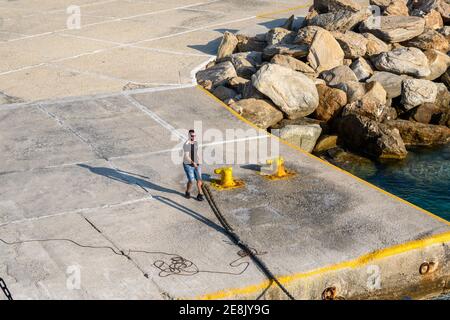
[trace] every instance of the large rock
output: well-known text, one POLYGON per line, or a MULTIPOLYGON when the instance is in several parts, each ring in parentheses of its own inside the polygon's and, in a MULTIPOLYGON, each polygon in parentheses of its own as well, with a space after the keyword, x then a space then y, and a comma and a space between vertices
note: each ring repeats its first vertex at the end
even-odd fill
POLYGON ((343 107, 347 104, 347 97, 345 92, 339 89, 328 87, 328 86, 320 84, 316 86, 318 91, 319 97, 319 104, 317 108, 314 113, 314 117, 319 120, 327 121, 331 120, 337 116, 340 112, 343 107))
POLYGON ((393 47, 389 44, 387 44, 383 41, 372 34, 370 33, 363 33, 362 35, 367 39, 366 50, 366 57, 372 57, 372 56, 380 54, 380 53, 390 51, 393 47))
POLYGON ((437 11, 433 9, 432 9, 428 12, 429 13, 418 10, 413 10, 412 15, 418 16, 424 18, 425 22, 425 28, 438 29, 443 27, 443 20, 441 14, 437 11))
POLYGON ((368 100, 364 102, 362 100, 358 100, 347 105, 343 108, 342 112, 342 116, 344 117, 352 114, 366 117, 377 122, 381 122, 387 119, 389 110, 389 107, 385 105, 376 103, 377 102, 368 100))
POLYGON ((361 57, 355 60, 354 60, 350 66, 350 67, 355 74, 357 78, 359 81, 363 81, 370 77, 373 73, 373 71, 372 66, 363 58, 361 57))
POLYGON ((276 55, 272 58, 271 63, 272 63, 284 66, 303 73, 306 75, 311 76, 315 76, 316 73, 315 70, 305 63, 297 59, 290 56, 284 55, 276 55))
POLYGON ((424 50, 433 49, 442 51, 446 53, 449 48, 449 43, 445 37, 435 30, 431 29, 427 29, 421 34, 403 43, 405 46, 414 47, 424 50))
POLYGON ((399 130, 401 136, 403 140, 406 145, 431 145, 444 144, 450 142, 450 128, 443 126, 427 124, 405 120, 398 119, 396 120, 386 121, 384 124, 386 127, 399 130))
POLYGON ((449 89, 450 87, 450 66, 446 71, 441 77, 440 79, 449 89))
POLYGON ((268 45, 274 45, 280 43, 291 43, 294 39, 296 34, 284 28, 277 27, 272 29, 267 32, 266 37, 266 41, 268 45))
POLYGON ((355 151, 363 153, 374 158, 381 158, 402 159, 406 157, 407 153, 406 149, 398 130, 394 129, 391 129, 380 124, 375 121, 363 116, 355 114, 350 114, 341 118, 337 127, 339 138, 350 148, 355 151))
POLYGON ((263 129, 267 129, 283 119, 283 115, 271 102, 264 100, 250 98, 252 99, 244 99, 230 105, 230 107, 240 114, 246 119, 263 129))
POLYGON ((218 49, 217 58, 219 60, 229 56, 234 52, 238 44, 238 40, 236 36, 232 33, 227 31, 224 34, 221 42, 218 49))
POLYGON ((317 15, 308 21, 308 25, 312 25, 319 26, 330 31, 337 31, 344 32, 352 29, 362 21, 366 19, 370 14, 364 9, 357 12, 353 12, 349 10, 339 10, 317 15))
POLYGON ((220 99, 220 100, 225 101, 229 99, 233 99, 237 94, 236 91, 230 88, 228 88, 224 86, 219 86, 217 87, 216 87, 212 93, 213 93, 213 95, 220 99))
POLYGON ((344 53, 341 48, 338 42, 334 38, 331 33, 325 30, 318 30, 315 34, 313 41, 309 49, 307 59, 310 65, 315 71, 319 73, 325 70, 331 69, 337 66, 342 65, 344 57, 344 53))
POLYGON ((433 103, 435 102, 438 90, 436 84, 431 81, 422 79, 407 79, 402 82, 402 103, 405 109, 409 110, 424 103, 433 103))
POLYGON ((381 71, 385 71, 398 74, 406 74, 411 76, 424 78, 432 74, 428 65, 428 60, 424 53, 419 49, 411 47, 401 47, 391 51, 383 53, 372 59, 372 61, 377 69, 381 71))
POLYGON ((368 79, 367 82, 377 81, 381 84, 387 93, 387 98, 390 99, 397 97, 401 95, 402 81, 409 78, 408 76, 404 75, 397 75, 392 73, 375 71, 373 76, 368 79))
POLYGON ((441 109, 433 103, 424 103, 416 108, 412 109, 410 114, 409 117, 410 120, 426 124, 429 124, 434 116, 439 114, 441 113, 441 109))
POLYGON ((336 135, 322 135, 317 141, 315 146, 313 150, 314 153, 318 154, 328 150, 336 147, 337 145, 338 136, 336 135))
POLYGON ((231 61, 235 68, 237 75, 244 78, 250 79, 253 74, 257 71, 257 67, 262 63, 262 53, 253 51, 254 52, 246 52, 236 53, 231 55, 231 61))
POLYGON ((366 92, 365 84, 361 82, 355 81, 347 81, 349 82, 344 82, 338 83, 335 87, 345 92, 347 96, 347 102, 349 103, 362 99, 366 92))
POLYGON ((317 32, 322 31, 326 30, 318 26, 305 26, 299 30, 294 40, 295 45, 296 44, 304 44, 310 46, 312 43, 317 32))
POLYGON ((225 84, 228 80, 232 78, 237 76, 236 71, 233 65, 229 60, 225 62, 219 63, 207 69, 200 71, 196 74, 197 82, 204 87, 209 90, 217 86, 225 84))
POLYGON ((276 135, 290 143, 297 146, 305 151, 310 152, 313 150, 317 140, 322 132, 320 125, 316 124, 306 124, 302 125, 287 125, 280 129, 275 129, 270 132, 275 135, 276 135))
POLYGON ((257 89, 272 100, 283 112, 287 114, 290 119, 293 119, 306 116, 312 113, 317 107, 319 103, 318 93, 315 85, 313 81, 303 74, 286 67, 275 64, 266 64, 260 68, 256 74, 252 76, 252 83, 257 89))
POLYGON ((351 0, 328 0, 328 12, 331 12, 341 10, 347 10, 353 12, 358 12, 362 9, 361 5, 351 0))
POLYGON ((366 85, 365 86, 365 93, 361 100, 364 103, 373 102, 377 104, 384 105, 388 104, 387 103, 387 93, 383 87, 379 82, 375 81, 364 84, 366 85))
POLYGON ((432 49, 425 51, 425 54, 427 57, 431 74, 425 79, 430 80, 434 80, 438 78, 445 73, 448 67, 450 67, 450 58, 448 55, 436 50, 432 49))
POLYGON ((412 16, 382 16, 376 17, 375 21, 372 19, 365 20, 360 26, 360 30, 363 32, 369 32, 381 39, 389 43, 402 42, 408 40, 417 36, 424 31, 425 22, 423 18, 412 16), (375 22, 379 21, 379 23, 375 22))
POLYGON ((450 93, 445 84, 441 83, 435 83, 435 84, 437 88, 437 92, 436 99, 434 103, 439 107, 444 110, 446 110, 450 111, 450 93))
POLYGON ((409 15, 409 11, 405 1, 403 0, 392 0, 390 4, 384 9, 383 14, 387 16, 407 16, 409 15))
POLYGON ((419 0, 415 1, 412 1, 412 8, 415 9, 413 12, 416 10, 428 13, 432 10, 434 10, 438 11, 441 15, 445 23, 449 23, 450 21, 450 3, 446 0, 419 0))
POLYGON ((332 34, 339 44, 344 52, 345 58, 350 59, 355 59, 362 56, 366 54, 368 40, 362 35, 352 31, 348 31, 344 33, 338 32, 333 32, 332 34))
POLYGON ((325 80, 328 86, 334 87, 340 84, 341 83, 346 83, 350 81, 358 81, 357 77, 356 76, 352 70, 348 66, 342 65, 343 66, 338 66, 330 70, 329 70, 322 72, 320 76, 325 80))
POLYGON ((250 79, 246 79, 241 77, 233 77, 228 80, 228 85, 234 90, 239 93, 242 93, 246 84, 252 81, 248 80, 250 79))
POLYGON ((263 52, 263 56, 265 60, 269 60, 274 56, 278 54, 282 54, 291 56, 296 58, 300 58, 305 56, 308 54, 309 50, 308 46, 303 44, 297 45, 296 44, 292 44, 278 43, 279 44, 271 45, 266 47, 263 52))
POLYGON ((238 40, 237 48, 239 52, 243 52, 252 51, 262 52, 267 45, 267 44, 264 37, 264 39, 259 37, 250 37, 245 35, 239 34, 236 35, 236 36, 238 40))

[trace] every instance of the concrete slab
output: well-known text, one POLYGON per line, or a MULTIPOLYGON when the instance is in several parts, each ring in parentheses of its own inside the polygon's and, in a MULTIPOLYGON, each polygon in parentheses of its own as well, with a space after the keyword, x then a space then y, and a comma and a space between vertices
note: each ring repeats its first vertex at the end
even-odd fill
POLYGON ((84 70, 93 73, 101 74, 106 76, 135 82, 145 84, 158 84, 162 86, 166 84, 184 84, 192 82, 190 71, 207 59, 203 56, 186 56, 174 54, 149 51, 144 49, 136 48, 117 48, 108 51, 87 55, 72 59, 56 63, 57 65, 77 70, 84 70))
MULTIPOLYGON (((4 112, 9 118, 9 130, 12 137, 24 113, 28 110, 30 121, 25 126, 43 126, 51 119, 101 157, 75 164, 69 163, 44 168, 49 159, 32 158, 34 170, 13 172, 2 162, 1 168, 0 203, 1 255, 8 268, 0 270, 11 291, 19 297, 84 298, 114 297, 139 298, 255 298, 259 296, 274 299, 286 298, 227 237, 207 204, 183 198, 185 176, 176 156, 179 140, 170 139, 175 129, 188 128, 196 121, 201 121, 203 146, 206 154, 211 146, 226 145, 214 151, 236 153, 238 141, 228 139, 226 131, 234 128, 251 134, 244 137, 247 156, 259 150, 262 145, 250 143, 276 139, 261 135, 250 126, 239 120, 221 104, 197 87, 106 98, 85 98, 75 102, 44 104, 39 114, 33 106, 13 107, 4 112), (87 274, 80 290, 74 293, 67 289, 67 267, 80 264, 87 274), (33 266, 35 272, 27 273, 29 266, 33 266), (67 239, 41 242, 45 239, 67 239)), ((413 292, 435 292, 442 287, 442 279, 448 274, 447 255, 442 244, 450 241, 450 225, 361 182, 355 178, 283 144, 279 148, 288 166, 299 173, 294 179, 285 181, 268 181, 254 172, 258 165, 274 155, 261 153, 258 158, 232 164, 237 177, 245 180, 245 188, 213 193, 221 210, 240 236, 258 255, 296 298, 318 299, 326 286, 338 286, 339 294, 348 297, 367 297, 367 264, 372 263, 381 268, 384 289, 373 294, 409 294, 413 292), (423 282, 416 265, 431 259, 442 266, 431 280, 423 282)), ((210 180, 214 169, 231 161, 223 156, 203 165, 204 179, 210 180)), ((61 147, 59 151, 70 159, 71 150, 61 147)), ((58 134, 59 139, 70 142, 73 137, 58 134)))
POLYGON ((55 34, 34 38, 30 38, 9 43, 0 43, 0 57, 14 57, 13 61, 3 59, 0 63, 0 74, 32 65, 49 62, 63 58, 75 56, 88 51, 93 51, 114 46, 112 44, 86 39, 82 39, 70 37, 66 37, 55 34))
MULTIPOLYGON (((82 162, 94 159, 97 157, 92 149, 71 133, 64 129, 55 121, 37 107, 32 107, 28 108, 20 108, 8 110, 0 110, 0 125, 2 128, 2 134, 0 140, 0 161, 2 164, 2 168, 11 171, 16 171, 29 170, 38 167, 57 166, 66 163, 71 163, 82 162), (39 126, 34 126, 35 123, 39 123, 39 126)), ((3 174, 7 172, 1 172, 3 174)))
POLYGON ((48 65, 28 68, 12 73, 0 75, 0 86, 1 90, 11 96, 19 97, 24 100, 33 101, 54 98, 72 96, 80 96, 88 94, 92 94, 107 93, 121 91, 131 81, 117 79, 113 79, 102 76, 84 73, 79 71, 67 70, 48 65))

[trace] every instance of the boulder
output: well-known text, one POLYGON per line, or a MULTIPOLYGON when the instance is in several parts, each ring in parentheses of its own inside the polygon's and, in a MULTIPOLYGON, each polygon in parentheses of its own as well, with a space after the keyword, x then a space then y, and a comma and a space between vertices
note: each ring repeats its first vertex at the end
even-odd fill
POLYGON ((322 28, 317 26, 307 26, 302 28, 298 31, 298 32, 294 40, 295 45, 296 44, 304 44, 310 46, 312 43, 317 32, 322 31, 326 30, 322 28))
POLYGON ((387 98, 390 99, 395 98, 401 95, 402 81, 409 78, 408 76, 404 75, 397 75, 392 73, 375 71, 373 76, 368 79, 367 82, 377 81, 381 84, 387 93, 387 98))
POLYGON ((375 55, 377 55, 383 52, 386 52, 392 50, 391 45, 387 44, 377 37, 370 33, 363 33, 362 35, 367 39, 366 50, 366 57, 371 57, 375 55))
POLYGON ((326 13, 320 14, 307 21, 308 25, 313 25, 318 26, 330 31, 337 31, 344 32, 352 29, 362 21, 368 18, 371 15, 364 9, 357 12, 353 12, 349 10, 339 10, 326 13))
POLYGON ((313 115, 316 119, 325 121, 329 121, 336 117, 340 113, 342 108, 347 104, 347 97, 345 92, 339 89, 328 87, 328 86, 320 84, 316 86, 319 96, 319 104, 313 115))
POLYGON ((243 90, 241 94, 243 99, 249 99, 251 98, 265 100, 263 99, 267 99, 267 97, 266 97, 254 87, 252 81, 248 81, 244 86, 243 90))
POLYGON ((418 16, 424 18, 425 22, 425 28, 435 29, 439 29, 443 27, 443 20, 441 14, 437 11, 433 9, 432 9, 428 12, 429 13, 418 10, 413 10, 412 15, 418 16))
POLYGON ((409 11, 405 1, 403 0, 392 0, 390 4, 386 7, 384 9, 383 14, 387 16, 407 16, 409 15, 409 11))
POLYGON ((424 50, 432 49, 439 50, 446 53, 449 48, 449 44, 446 38, 440 33, 433 29, 427 29, 421 34, 403 43, 406 46, 411 47, 415 47, 424 50))
POLYGON ((442 81, 446 86, 450 88, 450 66, 442 76, 441 75, 440 81, 442 81))
POLYGON ((260 68, 256 74, 252 76, 252 82, 255 88, 271 99, 290 119, 293 119, 306 116, 312 113, 317 107, 319 103, 319 96, 315 85, 313 81, 302 73, 294 71, 289 68, 275 64, 266 64, 260 68))
POLYGON ((365 84, 357 81, 350 81, 346 82, 341 82, 334 86, 339 89, 340 89, 346 93, 347 97, 347 102, 349 103, 362 99, 363 97, 366 93, 365 84))
POLYGON ((428 60, 424 53, 419 49, 412 47, 401 47, 391 51, 382 53, 372 59, 374 66, 379 70, 399 74, 406 74, 411 76, 424 78, 432 74, 428 65, 428 60))
POLYGON ((333 32, 332 34, 337 41, 341 47, 345 55, 345 58, 350 59, 355 59, 362 56, 366 54, 368 40, 362 35, 352 31, 346 31, 345 33, 337 32, 333 32))
POLYGON ((329 0, 313 0, 313 7, 312 5, 313 10, 319 13, 324 13, 328 12, 328 6, 329 0))
POLYGON ((316 142, 320 135, 322 131, 320 125, 316 124, 306 124, 302 125, 287 125, 280 129, 275 129, 271 130, 271 133, 278 136, 282 139, 292 144, 297 146, 307 152, 312 152, 315 146, 316 142))
POLYGON ((328 12, 331 12, 341 10, 347 10, 355 13, 361 11, 362 9, 361 5, 351 0, 328 0, 328 12))
POLYGON ((423 146, 432 145, 444 144, 450 142, 450 128, 443 126, 438 125, 426 124, 405 120, 398 119, 396 120, 386 121, 384 124, 386 127, 399 130, 401 136, 403 140, 406 145, 419 145, 423 146))
POLYGON ((307 59, 310 65, 315 71, 319 73, 325 70, 331 69, 337 66, 342 65, 344 57, 344 53, 341 48, 338 42, 334 38, 331 33, 325 30, 318 30, 315 35, 307 56, 307 59))
POLYGON ((322 135, 317 141, 315 146, 313 150, 314 153, 318 154, 328 150, 336 147, 337 146, 337 142, 338 136, 336 135, 322 135))
POLYGON ((367 100, 363 102, 362 100, 358 100, 347 105, 343 108, 342 113, 342 117, 344 117, 352 114, 366 117, 377 122, 381 122, 387 119, 389 110, 390 107, 382 104, 377 103, 374 101, 367 100))
POLYGON ((294 44, 289 44, 279 43, 277 44, 268 46, 264 49, 263 53, 263 57, 265 60, 269 60, 274 56, 277 54, 282 54, 291 56, 297 58, 305 57, 308 54, 309 50, 308 46, 302 44, 298 45, 294 44))
POLYGON ((237 92, 232 89, 228 88, 224 86, 218 86, 212 91, 213 95, 223 101, 234 98, 237 94, 237 92))
POLYGON ((424 103, 433 103, 435 102, 438 90, 436 84, 431 81, 422 79, 407 79, 402 81, 402 103, 405 109, 409 110, 424 103))
POLYGON ((423 12, 428 13, 432 10, 435 10, 439 12, 443 19, 446 24, 450 22, 450 3, 446 0, 418 0, 412 2, 412 8, 414 9, 413 12, 417 10, 423 12))
POLYGON ((287 19, 286 20, 281 27, 282 28, 289 30, 292 30, 293 29, 293 25, 295 20, 295 16, 293 15, 292 15, 287 19))
POLYGON ((435 83, 435 84, 437 88, 437 92, 436 99, 434 103, 440 108, 443 110, 449 110, 450 112, 450 93, 445 84, 441 83, 435 83))
POLYGON ((217 55, 217 59, 220 60, 231 55, 235 50, 238 44, 238 40, 236 36, 233 33, 226 31, 223 36, 222 40, 219 46, 217 55))
POLYGON ((244 52, 253 51, 262 52, 267 45, 266 40, 258 37, 249 37, 245 35, 239 34, 236 35, 236 36, 238 40, 237 49, 240 52, 244 52))
POLYGON ((423 18, 412 16, 381 16, 374 19, 369 19, 361 23, 360 27, 360 31, 365 32, 370 32, 380 39, 389 43, 402 42, 416 37, 424 31, 425 21, 423 18))
POLYGON ((274 45, 280 43, 291 43, 294 39, 296 35, 296 34, 284 28, 277 27, 270 30, 266 33, 266 39, 267 45, 274 45))
POLYGON ((315 76, 316 74, 315 70, 305 63, 297 59, 290 56, 284 55, 276 55, 272 58, 271 63, 272 63, 280 65, 291 68, 293 70, 301 72, 308 76, 315 76))
POLYGON ((337 127, 339 138, 351 149, 357 152, 361 152, 373 158, 379 158, 402 159, 406 157, 407 153, 405 146, 398 130, 390 128, 378 123, 375 121, 363 116, 355 114, 350 114, 341 118, 337 127))
POLYGON ((426 124, 430 123, 433 116, 441 113, 441 109, 433 103, 425 103, 411 110, 409 117, 410 120, 426 124))
POLYGON ((366 85, 365 86, 365 93, 364 95, 361 99, 362 103, 374 102, 374 103, 382 105, 386 105, 387 103, 387 93, 383 87, 379 82, 375 81, 364 84, 366 85))
POLYGON ((428 80, 434 80, 438 78, 445 73, 448 67, 450 67, 450 58, 448 55, 434 49, 430 49, 425 52, 426 57, 427 56, 429 67, 431 72, 429 76, 425 78, 428 80))
POLYGON ((385 8, 390 5, 390 4, 392 0, 369 0, 370 5, 374 5, 382 8, 385 8))
POLYGON ((228 80, 228 85, 237 92, 242 94, 245 85, 249 82, 252 82, 248 79, 247 79, 240 77, 233 77, 228 80))
POLYGON ((267 129, 283 119, 283 114, 270 102, 266 100, 256 99, 250 98, 252 99, 244 99, 234 103, 229 106, 246 119, 263 129, 267 129))
POLYGON ((356 76, 359 81, 363 81, 370 77, 373 73, 373 71, 372 67, 367 60, 361 57, 360 57, 355 60, 354 60, 350 66, 350 67, 356 76))
POLYGON ((440 34, 446 37, 447 41, 449 41, 450 43, 450 26, 445 26, 437 30, 440 34))
POLYGON ((343 66, 338 66, 330 70, 324 71, 321 73, 320 77, 324 79, 326 82, 328 86, 334 87, 341 83, 346 83, 350 81, 358 81, 357 77, 356 76, 352 70, 348 66, 342 65, 343 66))
POLYGON ((210 90, 215 87, 224 84, 230 79, 237 76, 236 71, 232 63, 228 61, 224 61, 226 62, 219 63, 207 69, 199 71, 196 75, 197 82, 208 90, 210 90))
POLYGON ((262 52, 250 51, 252 52, 244 52, 232 54, 230 57, 235 69, 238 76, 243 78, 250 79, 253 74, 257 71, 257 67, 262 63, 262 52))

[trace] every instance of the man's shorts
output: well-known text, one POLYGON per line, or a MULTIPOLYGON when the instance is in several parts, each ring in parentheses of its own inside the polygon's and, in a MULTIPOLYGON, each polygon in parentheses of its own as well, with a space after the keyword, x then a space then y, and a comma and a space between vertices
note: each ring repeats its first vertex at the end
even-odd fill
POLYGON ((197 181, 201 180, 201 166, 199 165, 198 164, 197 169, 194 167, 183 163, 183 167, 187 177, 190 182, 197 180, 197 181))

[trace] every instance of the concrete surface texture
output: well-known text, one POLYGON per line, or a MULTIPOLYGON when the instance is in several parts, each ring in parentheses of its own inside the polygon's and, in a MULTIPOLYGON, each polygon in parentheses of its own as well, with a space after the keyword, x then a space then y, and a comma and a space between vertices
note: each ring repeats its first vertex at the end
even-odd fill
POLYGON ((244 188, 212 193, 224 214, 241 237, 296 298, 319 299, 326 288, 335 287, 341 297, 390 297, 439 292, 448 288, 450 225, 288 145, 242 121, 212 97, 192 83, 192 72, 213 56, 224 30, 246 30, 254 32, 283 22, 290 13, 304 13, 309 3, 296 1, 178 0, 161 1, 127 0, 49 0, 29 1, 1 1, 0 96, 7 104, 0 107, 0 274, 15 299, 68 299, 287 298, 230 239, 207 203, 183 198, 185 175, 179 162, 181 145, 189 128, 196 127, 205 157, 216 161, 203 164, 205 182, 214 176, 213 169, 232 164, 235 175, 245 181, 244 188), (277 150, 285 158, 287 167, 298 172, 291 180, 270 181, 257 174, 260 165, 277 154, 277 150), (81 30, 67 30, 67 5, 76 4, 81 8, 81 30), (437 271, 423 277, 417 272, 423 262, 433 262, 437 271))
POLYGON ((304 0, 284 0, 280 1, 258 0, 77 0, 70 1, 50 0, 37 1, 21 0, 12 1, 0 0, 0 92, 27 101, 33 101, 52 98, 114 92, 138 88, 149 88, 157 86, 178 86, 192 83, 191 70, 210 59, 215 54, 223 32, 230 30, 236 31, 251 25, 267 26, 290 14, 305 13, 311 2, 304 0))
MULTIPOLYGON (((244 188, 213 193, 224 214, 239 234, 276 275, 282 278, 351 260, 372 252, 419 239, 441 237, 450 231, 449 225, 362 183, 354 178, 283 144, 278 149, 286 160, 286 165, 298 173, 292 180, 269 181, 257 174, 257 166, 273 156, 270 151, 252 160, 251 155, 265 143, 271 146, 277 140, 239 120, 218 102, 197 87, 129 95, 119 94, 106 98, 82 98, 67 102, 51 102, 9 106, 0 110, 1 141, 0 230, 0 274, 16 299, 44 298, 85 299, 122 298, 133 299, 210 298, 287 298, 276 291, 267 290, 267 278, 230 240, 207 204, 183 197, 185 177, 177 157, 183 136, 190 127, 197 127, 205 155, 212 152, 211 147, 222 146, 222 159, 215 157, 217 163, 205 164, 203 170, 205 181, 214 176, 213 169, 228 163, 232 164, 236 175, 247 183, 244 188), (245 143, 245 158, 236 158, 239 143, 245 143), (225 135, 240 129, 246 137, 225 135)), ((305 288, 291 283, 289 289, 299 298, 319 298, 327 283, 317 283, 305 288)), ((405 265, 415 270, 424 257, 420 257, 405 265)), ((425 249, 436 259, 443 254, 425 249)), ((393 268, 387 263, 386 273, 393 268)), ((411 250, 423 255, 421 250, 411 250)))

